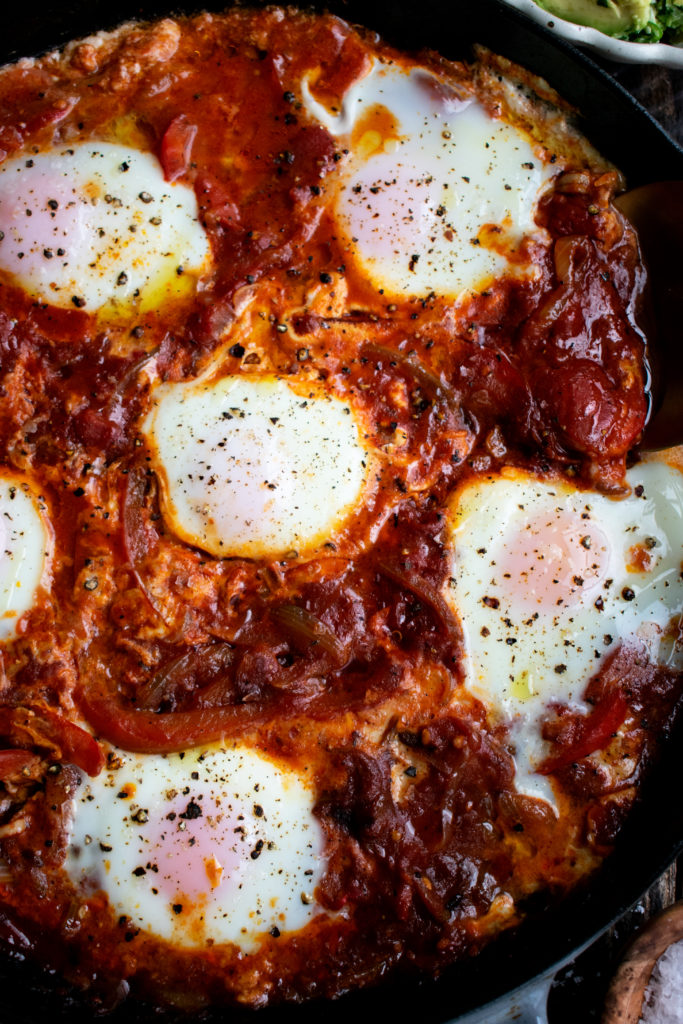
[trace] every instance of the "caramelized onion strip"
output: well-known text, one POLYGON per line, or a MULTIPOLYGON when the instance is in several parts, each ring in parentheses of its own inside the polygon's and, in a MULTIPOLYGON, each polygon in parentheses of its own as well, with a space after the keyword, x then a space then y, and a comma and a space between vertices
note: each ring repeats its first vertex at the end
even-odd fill
POLYGON ((150 680, 138 688, 136 695, 137 705, 144 710, 155 710, 166 700, 172 700, 179 691, 186 691, 196 688, 201 688, 209 681, 213 683, 218 675, 224 675, 234 662, 234 648, 226 643, 214 643, 198 648, 193 648, 161 667, 150 680))
POLYGON ((170 624, 146 583, 140 568, 140 563, 148 552, 149 544, 145 534, 142 516, 146 486, 146 475, 140 469, 131 469, 127 476, 123 501, 124 545, 129 564, 139 588, 151 608, 166 626, 170 628, 170 624))
POLYGON ((461 404, 460 397, 455 389, 448 383, 427 369, 417 358, 396 350, 374 343, 368 343, 362 347, 361 354, 375 360, 382 360, 395 363, 410 373, 425 392, 435 399, 441 398, 453 413, 461 414, 461 404))
POLYGON ((271 611, 271 616, 275 622, 286 629, 293 637, 307 645, 317 644, 326 653, 339 662, 344 659, 345 651, 344 646, 332 632, 317 616, 298 605, 287 603, 278 606, 271 611))
POLYGON ((423 579, 410 572, 395 567, 383 561, 377 564, 378 571, 402 589, 411 591, 424 604, 430 607, 445 628, 447 635, 452 642, 459 644, 462 639, 453 615, 445 600, 438 590, 423 579))

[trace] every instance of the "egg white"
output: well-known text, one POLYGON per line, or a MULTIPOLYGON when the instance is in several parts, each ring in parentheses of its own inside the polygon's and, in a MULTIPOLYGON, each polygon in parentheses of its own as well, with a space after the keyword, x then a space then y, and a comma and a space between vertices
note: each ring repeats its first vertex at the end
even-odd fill
POLYGON ((356 261, 366 277, 386 294, 421 297, 431 292, 452 298, 484 286, 503 272, 528 276, 535 274, 533 263, 510 261, 506 253, 517 250, 524 236, 547 237, 535 224, 537 202, 556 170, 538 155, 527 137, 506 121, 492 118, 477 99, 446 84, 425 68, 375 63, 369 73, 346 90, 339 112, 330 111, 313 96, 307 78, 301 84, 303 102, 309 114, 330 131, 350 155, 330 184, 331 208, 343 235, 347 261, 356 261), (495 249, 483 229, 494 225, 495 249))
POLYGON ((34 298, 61 307, 94 311, 106 305, 122 308, 135 304, 145 309, 185 290, 185 275, 199 275, 208 265, 210 250, 206 235, 198 220, 198 206, 194 192, 186 184, 165 182, 159 161, 150 153, 113 143, 89 142, 12 159, 0 164, 0 267, 34 298))
POLYGON ((314 892, 325 868, 324 842, 321 827, 312 814, 316 793, 304 774, 269 760, 248 747, 215 744, 177 754, 149 755, 112 751, 115 767, 94 778, 84 777, 74 800, 71 832, 65 867, 73 883, 83 892, 103 890, 116 914, 124 915, 137 927, 182 947, 201 947, 208 943, 233 943, 246 953, 254 950, 265 935, 301 930, 320 910, 314 892))
POLYGON ((626 475, 632 492, 624 499, 575 489, 562 480, 542 480, 512 468, 465 486, 454 499, 449 514, 452 577, 444 593, 462 624, 465 646, 466 687, 485 704, 494 723, 508 725, 515 750, 517 790, 554 802, 550 783, 534 770, 549 752, 539 730, 553 703, 568 703, 585 712, 589 710, 582 700, 586 685, 618 643, 639 640, 655 663, 683 667, 683 656, 668 627, 683 616, 683 580, 680 573, 683 544, 683 475, 665 464, 654 462, 633 467, 626 475))
POLYGON ((152 464, 162 483, 162 504, 166 520, 177 536, 217 556, 270 557, 311 548, 325 541, 355 509, 361 499, 372 461, 350 404, 315 386, 293 389, 286 380, 274 376, 230 375, 210 381, 159 384, 154 393, 152 409, 143 427, 152 452, 152 464))
POLYGON ((0 475, 0 642, 15 638, 19 618, 33 606, 40 586, 44 579, 48 567, 51 548, 51 533, 43 502, 25 480, 4 470, 0 475))

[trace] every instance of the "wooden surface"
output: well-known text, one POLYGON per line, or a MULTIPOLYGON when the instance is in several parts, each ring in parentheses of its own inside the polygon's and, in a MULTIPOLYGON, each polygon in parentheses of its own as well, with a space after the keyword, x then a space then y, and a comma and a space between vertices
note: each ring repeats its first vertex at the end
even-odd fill
MULTIPOLYGON (((612 978, 630 943, 650 918, 683 897, 683 857, 681 857, 624 918, 556 978, 549 1001, 549 1024, 599 1024, 606 993, 612 978)), ((674 139, 683 145, 683 71, 670 71, 657 67, 622 65, 601 61, 602 65, 656 117, 674 139)))

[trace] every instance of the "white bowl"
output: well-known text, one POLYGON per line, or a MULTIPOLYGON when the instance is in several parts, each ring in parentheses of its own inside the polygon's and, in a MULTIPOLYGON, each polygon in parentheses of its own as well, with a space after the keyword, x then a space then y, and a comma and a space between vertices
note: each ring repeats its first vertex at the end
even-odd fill
POLYGON ((614 38, 592 28, 575 24, 551 14, 537 5, 533 0, 504 0, 511 6, 527 15, 535 21, 549 28, 573 44, 590 49, 612 60, 626 63, 643 64, 657 64, 674 69, 683 69, 683 47, 660 43, 638 43, 614 38))

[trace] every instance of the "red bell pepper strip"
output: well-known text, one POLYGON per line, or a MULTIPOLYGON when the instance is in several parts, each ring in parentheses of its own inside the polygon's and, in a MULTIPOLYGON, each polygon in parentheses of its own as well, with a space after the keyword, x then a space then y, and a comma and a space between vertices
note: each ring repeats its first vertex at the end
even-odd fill
POLYGON ((71 722, 59 713, 45 706, 25 707, 0 707, 0 733, 8 736, 20 747, 48 747, 61 759, 77 766, 91 776, 97 775, 104 767, 104 756, 99 745, 91 735, 79 726, 71 722))
POLYGON ((609 692, 597 705, 591 714, 576 723, 574 735, 568 745, 546 759, 536 771, 546 776, 572 764, 596 751, 604 748, 623 722, 628 711, 628 703, 618 688, 609 692))
POLYGON ((128 751, 150 753, 170 753, 224 738, 238 736, 247 729, 263 723, 270 712, 258 704, 244 704, 228 707, 208 708, 158 714, 153 712, 135 709, 125 709, 114 697, 82 693, 79 702, 84 714, 99 736, 128 751))
POLYGON ((0 750, 0 780, 4 780, 12 779, 21 773, 24 769, 37 763, 40 759, 35 755, 26 750, 14 749, 9 749, 5 750, 0 750))
POLYGON ((162 139, 160 159, 166 180, 172 182, 185 174, 189 166, 193 144, 197 131, 197 126, 190 123, 185 114, 180 114, 173 119, 168 126, 162 139))

